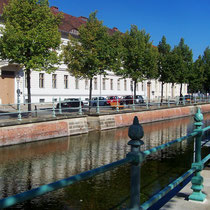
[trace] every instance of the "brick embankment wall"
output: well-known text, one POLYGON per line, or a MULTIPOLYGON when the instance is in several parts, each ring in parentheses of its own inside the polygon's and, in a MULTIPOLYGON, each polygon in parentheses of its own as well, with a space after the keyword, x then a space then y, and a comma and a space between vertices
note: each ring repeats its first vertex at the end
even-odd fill
MULTIPOLYGON (((96 120, 98 120, 97 125, 95 129, 102 130, 110 129, 115 128, 127 126, 131 125, 133 121, 133 119, 136 115, 139 119, 140 123, 145 123, 159 121, 164 120, 173 119, 181 117, 190 116, 195 114, 197 110, 197 106, 201 108, 202 113, 205 113, 210 112, 210 104, 206 104, 208 105, 193 106, 179 107, 166 109, 152 110, 147 110, 142 112, 122 113, 117 114, 113 115, 109 115, 99 116, 98 119, 96 118, 94 122, 95 125, 96 124, 96 120)), ((92 119, 89 126, 93 131, 94 129, 94 125, 92 127, 91 125, 92 119)))
MULTIPOLYGON (((119 113, 110 115, 92 116, 86 116, 68 119, 56 120, 45 122, 40 122, 24 124, 8 126, 0 127, 0 146, 5 146, 36 141, 61 137, 74 135, 86 133, 93 130, 103 130, 110 129, 127 126, 131 125, 133 121, 134 116, 138 116, 140 123, 145 123, 171 119, 188 116, 194 115, 197 111, 197 107, 193 106, 189 106, 187 107, 179 107, 167 109, 152 110, 148 110, 141 112, 123 113, 119 113)), ((200 105, 202 113, 210 112, 210 104, 205 105, 200 105)))
POLYGON ((1 127, 0 130, 0 146, 6 146, 10 145, 30 142, 35 141, 48 139, 79 134, 86 133, 88 132, 87 122, 87 118, 74 118, 72 119, 60 120, 54 121, 35 123, 25 124, 6 127, 1 127))

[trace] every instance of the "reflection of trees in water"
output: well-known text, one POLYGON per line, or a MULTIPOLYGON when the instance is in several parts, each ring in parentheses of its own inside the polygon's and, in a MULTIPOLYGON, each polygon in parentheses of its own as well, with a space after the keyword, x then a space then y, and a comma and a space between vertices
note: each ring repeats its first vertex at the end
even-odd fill
MULTIPOLYGON (((129 140, 128 135, 128 128, 120 128, 120 129, 104 131, 100 132, 94 131, 84 135, 61 138, 52 140, 1 148, 0 149, 1 156, 0 157, 0 181, 1 195, 4 197, 32 188, 80 173, 120 159, 124 158, 131 148, 127 145, 129 140)), ((193 123, 190 118, 179 119, 147 124, 143 124, 145 135, 143 138, 144 143, 142 150, 154 147, 185 135, 189 132, 189 123, 193 123)), ((160 176, 162 169, 172 165, 176 168, 178 163, 175 159, 171 164, 171 159, 175 157, 179 161, 183 162, 180 158, 184 152, 189 141, 184 141, 162 151, 160 151, 155 155, 149 156, 147 166, 143 164, 143 175, 153 173, 153 180, 160 176), (157 165, 157 159, 164 161, 164 165, 157 165)), ((118 169, 113 172, 109 172, 94 178, 94 187, 98 190, 101 184, 109 185, 106 181, 115 180, 115 173, 121 181, 117 184, 119 188, 124 179, 129 180, 129 177, 119 176, 120 172, 127 174, 128 169, 118 169)), ((176 173, 172 171, 169 177, 174 177, 176 173)), ((156 188, 162 184, 158 180, 156 188)), ((149 181, 143 178, 149 187, 149 181)), ((186 160, 190 162, 191 156, 186 160)), ((147 193, 143 196, 147 197, 147 193)), ((70 189, 71 192, 74 187, 70 189)), ((210 119, 210 117, 204 119, 210 119)), ((112 193, 110 196, 113 197, 112 193)), ((179 167, 184 168, 184 166, 179 167)))

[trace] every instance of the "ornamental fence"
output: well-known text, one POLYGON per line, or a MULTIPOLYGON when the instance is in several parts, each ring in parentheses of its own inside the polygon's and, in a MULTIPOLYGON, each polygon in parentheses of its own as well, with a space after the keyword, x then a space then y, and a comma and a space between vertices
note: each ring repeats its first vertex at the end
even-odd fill
POLYGON ((12 206, 21 202, 35 198, 35 197, 43 195, 49 192, 54 191, 92 177, 97 175, 114 169, 125 164, 130 164, 131 170, 130 201, 130 205, 125 209, 148 209, 153 208, 158 209, 153 207, 159 203, 164 197, 171 197, 169 195, 175 188, 180 190, 191 180, 192 184, 191 188, 193 191, 189 198, 190 200, 197 201, 204 201, 206 196, 202 193, 203 185, 203 178, 200 174, 204 167, 204 164, 210 160, 210 154, 203 159, 201 159, 201 140, 204 133, 210 129, 210 126, 203 128, 202 127, 203 116, 199 107, 198 110, 194 117, 195 123, 194 122, 195 128, 191 134, 176 139, 172 141, 147 150, 141 152, 141 146, 145 143, 141 140, 144 135, 143 127, 140 125, 137 117, 134 118, 133 124, 129 128, 128 136, 132 139, 127 144, 131 146, 131 151, 127 154, 125 158, 120 160, 100 167, 92 170, 86 171, 77 175, 48 184, 39 187, 16 195, 5 198, 0 200, 0 208, 4 208, 12 206), (141 186, 140 181, 140 173, 141 165, 147 156, 164 149, 169 147, 174 144, 190 139, 194 139, 195 144, 194 145, 195 154, 194 155, 194 161, 192 164, 191 169, 175 180, 173 181, 166 187, 153 196, 147 201, 140 205, 140 190, 141 186))

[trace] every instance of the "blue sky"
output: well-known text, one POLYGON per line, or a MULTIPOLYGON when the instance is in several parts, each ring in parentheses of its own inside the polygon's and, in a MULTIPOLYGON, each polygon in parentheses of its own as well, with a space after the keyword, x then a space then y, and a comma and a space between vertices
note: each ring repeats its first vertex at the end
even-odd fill
POLYGON ((202 54, 206 47, 210 45, 210 0, 111 0, 57 0, 49 0, 51 6, 55 6, 59 7, 59 10, 77 17, 82 16, 88 17, 91 12, 98 10, 97 16, 99 20, 103 20, 104 24, 105 25, 111 28, 116 27, 123 32, 130 29, 131 24, 137 25, 139 29, 145 29, 150 35, 154 45, 158 45, 158 44, 164 34, 165 35, 169 44, 173 47, 179 43, 181 37, 185 38, 185 43, 192 49, 194 60, 197 59, 198 55, 202 54))

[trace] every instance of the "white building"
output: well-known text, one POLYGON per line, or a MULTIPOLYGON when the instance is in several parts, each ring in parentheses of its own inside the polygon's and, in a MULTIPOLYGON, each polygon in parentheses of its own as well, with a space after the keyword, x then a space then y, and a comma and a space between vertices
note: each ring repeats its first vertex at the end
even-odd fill
MULTIPOLYGON (((78 79, 73 76, 66 70, 66 66, 63 64, 53 73, 49 74, 45 72, 32 71, 31 76, 31 89, 32 103, 43 102, 52 102, 53 98, 58 101, 59 97, 62 99, 71 97, 84 99, 89 97, 89 81, 85 79, 78 79)), ((17 65, 13 65, 9 64, 5 61, 0 60, 0 104, 8 104, 17 103, 17 89, 20 89, 20 102, 23 103, 27 102, 27 91, 25 75, 23 70, 17 65)), ((121 96, 133 94, 133 81, 129 78, 124 79, 116 75, 112 72, 108 71, 106 77, 99 75, 93 79, 93 96, 111 96, 116 95, 121 96)), ((62 41, 64 45, 68 42, 68 35, 71 34, 77 37, 78 33, 78 29, 80 25, 84 24, 87 18, 83 17, 74 17, 64 13, 64 21, 59 28, 62 35, 62 41)), ((150 100, 154 100, 161 96, 161 83, 157 80, 146 80, 137 84, 137 95, 141 95, 150 98, 150 100)), ((164 84, 164 97, 174 97, 179 95, 180 85, 176 84, 172 87, 172 84, 164 84)), ((3 4, 8 2, 8 0, 4 0, 0 2, 0 15, 2 14, 3 4)), ((52 13, 58 13, 58 8, 56 7, 51 7, 52 13)), ((186 83, 183 87, 183 94, 187 94, 187 86, 186 83)), ((109 29, 109 33, 112 33, 118 29, 117 28, 109 29)), ((1 26, 3 27, 3 20, 0 19, 1 26)))

